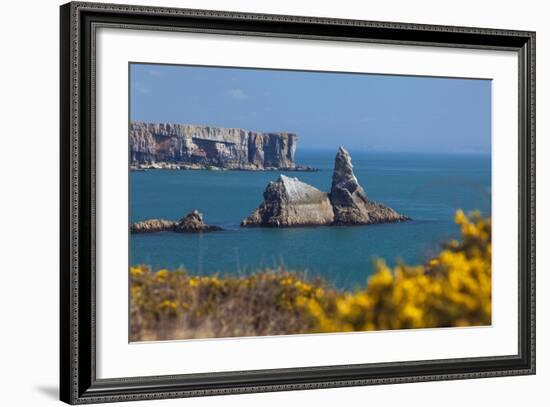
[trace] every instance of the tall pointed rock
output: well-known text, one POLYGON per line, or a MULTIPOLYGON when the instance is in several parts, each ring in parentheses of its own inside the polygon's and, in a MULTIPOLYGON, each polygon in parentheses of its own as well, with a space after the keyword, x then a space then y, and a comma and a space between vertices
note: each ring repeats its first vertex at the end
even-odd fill
POLYGON ((379 203, 369 200, 366 193, 359 183, 353 171, 353 167, 350 154, 341 145, 336 155, 331 187, 330 198, 334 213, 334 224, 364 224, 394 222, 409 220, 409 218, 399 214, 394 210, 379 203))

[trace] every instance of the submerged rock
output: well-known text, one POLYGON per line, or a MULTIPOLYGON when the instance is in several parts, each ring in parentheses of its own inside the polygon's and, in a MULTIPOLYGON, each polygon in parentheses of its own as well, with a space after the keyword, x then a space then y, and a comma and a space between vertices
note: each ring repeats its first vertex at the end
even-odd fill
POLYGON ((409 220, 409 218, 398 213, 394 210, 382 204, 369 200, 366 193, 359 183, 353 171, 353 167, 350 154, 341 146, 336 155, 330 195, 330 199, 335 215, 334 224, 370 224, 375 223, 398 222, 409 220))
POLYGON ((203 220, 203 216, 198 210, 194 210, 179 221, 173 221, 161 219, 150 219, 132 224, 130 228, 131 233, 150 233, 168 231, 172 231, 182 233, 193 233, 217 231, 222 230, 222 228, 215 226, 205 224, 203 220))
POLYGON ((328 194, 295 178, 291 178, 281 174, 278 179, 269 183, 264 192, 264 200, 253 213, 242 221, 241 226, 247 227, 252 226, 282 227, 316 225, 323 225, 332 224, 334 217, 328 194))

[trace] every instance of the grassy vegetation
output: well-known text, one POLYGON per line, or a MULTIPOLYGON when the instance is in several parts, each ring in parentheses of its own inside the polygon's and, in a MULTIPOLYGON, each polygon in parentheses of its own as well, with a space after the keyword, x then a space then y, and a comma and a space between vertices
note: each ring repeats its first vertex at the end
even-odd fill
POLYGON ((444 245, 440 253, 423 265, 413 266, 400 264, 391 270, 381 259, 376 262, 376 270, 365 286, 350 292, 338 290, 321 279, 309 279, 302 275, 284 269, 259 271, 249 276, 193 276, 182 270, 171 271, 163 270, 154 271, 144 265, 130 268, 131 294, 131 341, 219 337, 248 336, 441 327, 487 325, 491 323, 491 222, 474 212, 468 216, 459 210, 454 219, 462 231, 461 241, 454 240, 444 245))

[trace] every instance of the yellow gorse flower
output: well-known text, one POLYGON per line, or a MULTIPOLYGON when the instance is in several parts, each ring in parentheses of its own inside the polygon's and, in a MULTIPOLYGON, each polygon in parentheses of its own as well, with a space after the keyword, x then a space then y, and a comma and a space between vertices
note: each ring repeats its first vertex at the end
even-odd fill
POLYGON ((491 324, 491 227, 490 220, 483 219, 477 211, 467 216, 459 209, 455 215, 455 221, 460 228, 463 238, 461 242, 453 239, 438 256, 428 260, 425 265, 415 267, 400 265, 392 270, 381 259, 375 263, 376 271, 369 280, 366 287, 350 294, 336 296, 331 306, 330 301, 321 297, 318 301, 318 306, 307 303, 307 310, 316 310, 313 314, 317 325, 324 331, 341 331, 351 327, 355 331, 379 329, 423 328, 444 326, 484 325, 491 324))
POLYGON ((165 269, 161 269, 155 273, 155 280, 159 282, 164 282, 168 276, 170 272, 169 271, 165 269))
POLYGON ((138 277, 144 274, 145 272, 144 268, 140 266, 132 266, 134 267, 130 267, 130 275, 135 278, 136 277, 138 277))

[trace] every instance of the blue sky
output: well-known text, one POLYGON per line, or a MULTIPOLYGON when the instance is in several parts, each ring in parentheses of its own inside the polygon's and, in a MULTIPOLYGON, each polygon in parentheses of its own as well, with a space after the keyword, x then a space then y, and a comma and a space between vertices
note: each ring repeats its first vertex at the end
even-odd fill
POLYGON ((485 80, 333 73, 141 64, 131 64, 130 93, 130 110, 131 120, 180 123, 242 128, 258 131, 285 131, 298 133, 298 148, 319 149, 334 149, 343 144, 350 150, 428 152, 491 153, 491 80, 485 80))

